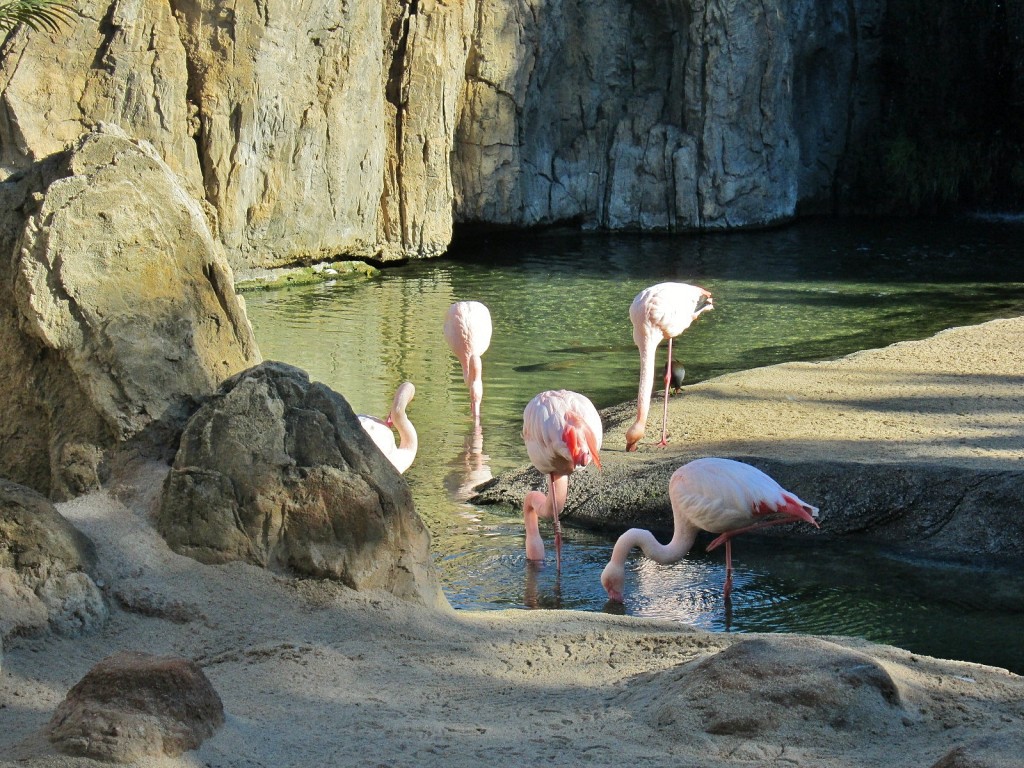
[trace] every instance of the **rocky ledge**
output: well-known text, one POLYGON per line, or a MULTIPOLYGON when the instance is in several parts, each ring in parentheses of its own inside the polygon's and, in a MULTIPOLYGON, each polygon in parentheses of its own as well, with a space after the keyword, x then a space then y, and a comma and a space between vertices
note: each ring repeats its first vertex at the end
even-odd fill
MULTIPOLYGON (((753 463, 804 499, 821 508, 821 528, 779 526, 764 530, 763 535, 852 537, 910 548, 925 554, 964 560, 997 553, 1003 558, 1024 558, 1024 518, 1006 514, 1024 495, 1024 317, 950 329, 925 340, 900 343, 826 362, 781 364, 728 375, 684 388, 669 404, 670 445, 659 449, 660 408, 654 408, 638 453, 626 454, 624 433, 635 417, 635 404, 623 404, 602 412, 605 434, 601 472, 591 468, 573 474, 563 522, 611 531, 636 526, 663 531, 673 529, 667 482, 675 468, 700 456, 722 456, 753 463)), ((528 489, 542 487, 543 479, 531 466, 504 473, 480 490, 473 503, 519 505, 528 489)))

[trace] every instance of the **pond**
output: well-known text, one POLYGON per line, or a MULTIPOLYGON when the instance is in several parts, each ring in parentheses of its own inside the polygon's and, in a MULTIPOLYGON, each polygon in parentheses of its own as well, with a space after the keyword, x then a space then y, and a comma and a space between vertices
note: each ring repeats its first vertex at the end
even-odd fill
POLYGON ((722 604, 723 554, 694 551, 675 566, 659 566, 634 554, 627 567, 626 604, 608 604, 598 578, 610 554, 613 538, 566 527, 563 573, 554 572, 550 525, 541 525, 549 547, 549 562, 540 568, 525 561, 521 511, 468 505, 471 487, 507 469, 529 463, 520 433, 524 405, 540 390, 566 388, 586 394, 598 408, 636 399, 639 362, 627 310, 640 289, 664 280, 698 284, 714 293, 715 307, 675 341, 689 384, 728 372, 786 361, 828 359, 906 339, 923 338, 945 328, 1024 314, 1024 221, 942 221, 814 220, 771 231, 681 236, 614 236, 563 231, 468 237, 454 243, 450 257, 386 268, 378 278, 246 294, 248 310, 263 356, 297 365, 345 396, 357 412, 385 416, 395 389, 404 379, 416 383, 416 397, 407 410, 419 433, 419 454, 405 476, 429 530, 445 594, 456 609, 551 608, 620 612, 682 621, 713 631, 769 631, 853 635, 927 654, 993 664, 1024 673, 1024 575, 1019 567, 969 568, 915 561, 900 552, 833 543, 741 539, 734 551, 735 580, 731 607, 722 604), (495 334, 483 361, 484 395, 481 430, 474 430, 460 368, 440 330, 451 301, 481 300, 490 308, 495 334))

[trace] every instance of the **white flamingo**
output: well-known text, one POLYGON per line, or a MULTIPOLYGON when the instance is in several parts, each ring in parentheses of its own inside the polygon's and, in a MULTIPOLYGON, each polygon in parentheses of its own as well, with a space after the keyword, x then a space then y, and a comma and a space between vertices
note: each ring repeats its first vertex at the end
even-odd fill
POLYGON ((385 421, 372 416, 364 415, 357 416, 361 425, 387 459, 393 464, 399 473, 404 473, 412 464, 418 448, 418 439, 416 431, 406 412, 406 408, 415 395, 415 386, 410 382, 406 381, 399 386, 394 396, 391 411, 385 421), (400 443, 396 444, 392 426, 399 431, 400 443))
POLYGON ((447 313, 443 330, 446 341, 461 364, 464 380, 470 391, 471 411, 474 423, 479 423, 483 392, 481 357, 489 346, 492 334, 492 324, 489 311, 485 305, 476 301, 462 301, 451 304, 447 313))
POLYGON ((702 288, 684 283, 665 282, 647 288, 636 296, 630 307, 630 317, 633 327, 633 337, 640 353, 640 378, 636 421, 626 432, 627 451, 635 451, 639 442, 644 437, 653 387, 657 345, 664 339, 668 339, 668 352, 665 379, 665 395, 661 446, 667 445, 667 425, 668 395, 671 381, 672 355, 672 339, 686 330, 699 315, 713 308, 711 293, 702 288))
POLYGON ((703 458, 688 463, 676 470, 670 479, 669 491, 674 521, 674 532, 669 544, 661 545, 649 530, 634 528, 622 534, 616 542, 609 562, 601 574, 601 582, 611 600, 623 602, 624 567, 629 551, 638 546, 647 557, 661 564, 674 563, 683 558, 691 548, 700 530, 721 534, 708 545, 708 552, 724 543, 726 547, 726 576, 723 598, 729 600, 732 578, 731 539, 738 534, 772 525, 802 521, 818 527, 816 519, 819 510, 784 489, 771 477, 748 464, 724 458, 703 458))

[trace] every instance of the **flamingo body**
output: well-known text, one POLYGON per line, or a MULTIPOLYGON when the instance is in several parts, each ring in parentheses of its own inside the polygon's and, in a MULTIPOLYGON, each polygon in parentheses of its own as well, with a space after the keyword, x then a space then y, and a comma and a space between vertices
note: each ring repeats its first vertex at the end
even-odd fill
POLYGON ((661 446, 667 445, 667 420, 668 394, 671 382, 672 350, 672 339, 685 331, 700 314, 713 309, 712 295, 703 288, 683 283, 665 282, 646 288, 636 296, 630 307, 630 317, 633 328, 633 338, 639 350, 641 366, 638 399, 637 419, 626 433, 627 450, 634 451, 645 432, 654 381, 655 358, 658 344, 663 340, 668 340, 668 362, 665 375, 665 397, 661 446))
POLYGON ((561 531, 559 517, 567 496, 568 478, 576 469, 593 463, 599 468, 603 430, 599 414, 589 399, 575 392, 564 390, 539 392, 524 409, 523 438, 532 464, 548 478, 548 494, 532 490, 524 500, 524 524, 526 528, 527 559, 543 560, 543 544, 539 532, 538 517, 551 518, 554 524, 557 567, 560 571, 561 531))
POLYGON ((451 304, 447 313, 443 330, 446 341, 461 365, 464 381, 470 390, 471 412, 475 423, 479 423, 483 393, 482 372, 482 356, 489 347, 492 333, 492 324, 489 311, 485 305, 476 301, 462 301, 451 304))
POLYGON ((399 473, 404 473, 411 465, 418 449, 418 438, 415 428, 406 413, 406 408, 415 395, 415 386, 410 382, 404 382, 397 389, 393 399, 392 408, 386 421, 372 416, 364 415, 358 416, 360 424, 387 459, 389 460, 399 473), (399 430, 400 442, 396 444, 392 426, 399 430))
POLYGON ((731 590, 731 540, 735 535, 771 525, 803 521, 818 527, 816 519, 819 510, 784 489, 772 478, 751 465, 724 458, 703 458, 685 464, 674 472, 669 482, 669 494, 673 512, 674 532, 669 544, 661 545, 649 531, 635 528, 627 531, 617 540, 610 560, 601 575, 601 581, 611 600, 623 601, 624 565, 632 547, 640 547, 646 556, 662 564, 675 562, 683 558, 691 548, 699 530, 722 534, 707 546, 709 551, 724 543, 726 547, 726 578, 723 597, 728 601, 731 590))

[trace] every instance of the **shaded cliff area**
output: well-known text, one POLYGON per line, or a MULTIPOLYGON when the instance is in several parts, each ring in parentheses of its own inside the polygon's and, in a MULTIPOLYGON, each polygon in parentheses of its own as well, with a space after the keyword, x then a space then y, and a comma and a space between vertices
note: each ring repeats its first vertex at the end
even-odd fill
POLYGON ((572 222, 591 229, 661 231, 716 230, 769 225, 812 213, 929 213, 955 206, 1020 206, 1024 200, 1024 3, 939 0, 513 0, 379 0, 375 2, 243 0, 228 7, 211 0, 81 0, 76 21, 56 34, 16 29, 0 45, 0 177, 7 178, 60 151, 100 123, 115 123, 131 137, 149 142, 204 208, 233 268, 265 267, 344 256, 388 261, 441 255, 459 225, 523 227, 572 222))

